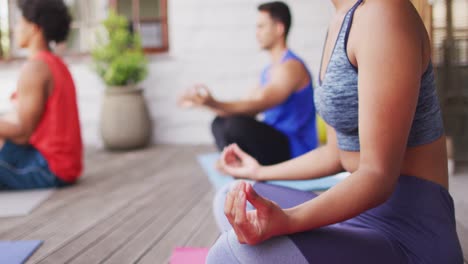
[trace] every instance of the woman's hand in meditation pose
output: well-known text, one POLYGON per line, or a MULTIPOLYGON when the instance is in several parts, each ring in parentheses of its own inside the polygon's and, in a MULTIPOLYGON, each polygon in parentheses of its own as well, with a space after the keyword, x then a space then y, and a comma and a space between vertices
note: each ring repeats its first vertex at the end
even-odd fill
POLYGON ((237 144, 231 144, 224 149, 221 155, 221 157, 217 165, 217 169, 224 173, 232 176, 238 178, 249 179, 254 180, 258 180, 258 171, 261 166, 255 159, 248 154, 243 151, 237 144))
POLYGON ((227 218, 234 230, 240 243, 245 244, 254 245, 262 242, 272 237, 288 233, 289 222, 289 217, 276 203, 261 196, 256 193, 252 185, 242 181, 232 187, 234 188, 227 194, 224 212, 227 218), (248 211, 246 206, 248 200, 256 209, 248 211))

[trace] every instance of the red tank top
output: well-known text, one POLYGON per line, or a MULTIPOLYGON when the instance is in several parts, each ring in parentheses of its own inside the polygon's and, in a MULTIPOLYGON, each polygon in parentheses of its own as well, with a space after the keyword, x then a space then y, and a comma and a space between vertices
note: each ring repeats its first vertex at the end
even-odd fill
POLYGON ((46 102, 43 114, 39 123, 30 139, 30 144, 36 148, 44 157, 47 161, 50 168, 55 175, 64 181, 69 182, 74 182, 80 175, 82 171, 82 161, 83 151, 78 110, 74 83, 71 75, 67 67, 60 58, 49 52, 44 51, 37 54, 35 58, 45 62, 48 66, 53 78, 53 87, 52 92, 46 102))

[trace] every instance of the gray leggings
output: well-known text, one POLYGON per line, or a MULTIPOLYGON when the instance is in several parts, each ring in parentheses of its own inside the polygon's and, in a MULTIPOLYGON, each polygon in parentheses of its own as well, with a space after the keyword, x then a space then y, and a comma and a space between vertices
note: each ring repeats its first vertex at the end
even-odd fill
POLYGON ((240 264, 272 264, 276 263, 293 264, 307 264, 308 262, 296 246, 293 241, 286 236, 272 238, 258 245, 254 246, 244 245, 239 243, 236 235, 233 230, 223 233, 215 244, 210 250, 206 264, 229 264, 233 263, 240 264))
MULTIPOLYGON (((207 263, 260 263, 289 263, 340 264, 344 263, 369 264, 394 264, 398 263, 415 264, 433 264, 448 263, 459 264, 463 263, 463 256, 456 231, 453 201, 447 190, 438 184, 417 177, 401 175, 393 193, 386 202, 355 217, 339 223, 299 233, 274 238, 255 246, 241 245, 233 231, 225 231, 231 228, 223 213, 225 197, 229 186, 218 192, 214 202, 214 208, 217 222, 220 228, 224 233, 211 250, 208 257, 207 263)), ((315 198, 315 194, 263 183, 255 183, 254 188, 258 194, 274 201, 283 208, 289 208, 315 198)))
MULTIPOLYGON (((213 203, 214 213, 217 225, 223 233, 210 251, 207 260, 206 264, 224 263, 222 264, 238 263, 273 264, 273 263, 296 264, 307 264, 307 261, 291 239, 287 236, 276 237, 255 246, 244 245, 239 243, 236 235, 223 212, 224 204, 227 193, 232 185, 237 183, 234 182, 225 186, 217 192, 213 203)), ((253 208, 248 203, 248 207, 253 208)))

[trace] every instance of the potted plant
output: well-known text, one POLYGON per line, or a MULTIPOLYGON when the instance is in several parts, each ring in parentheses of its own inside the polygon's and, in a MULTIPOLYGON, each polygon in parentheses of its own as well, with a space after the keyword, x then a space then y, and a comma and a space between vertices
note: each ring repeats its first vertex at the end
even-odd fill
POLYGON ((143 90, 137 85, 146 78, 148 72, 147 67, 147 61, 142 48, 140 36, 131 32, 127 18, 111 11, 107 19, 103 21, 103 34, 98 36, 98 43, 92 50, 93 67, 106 85, 104 96, 102 104, 100 125, 102 138, 106 148, 113 150, 124 150, 144 147, 149 143, 151 135, 151 122, 146 104, 143 95, 143 90))

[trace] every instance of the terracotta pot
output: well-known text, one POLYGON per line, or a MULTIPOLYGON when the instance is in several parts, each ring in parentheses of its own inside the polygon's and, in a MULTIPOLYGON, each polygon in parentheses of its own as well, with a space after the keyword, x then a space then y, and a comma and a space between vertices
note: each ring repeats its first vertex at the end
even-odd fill
POLYGON ((106 89, 103 99, 101 114, 101 133, 104 144, 107 149, 114 150, 130 150, 144 147, 149 144, 151 137, 152 126, 148 109, 145 102, 142 89, 132 86, 124 86, 120 87, 110 87, 106 89))

